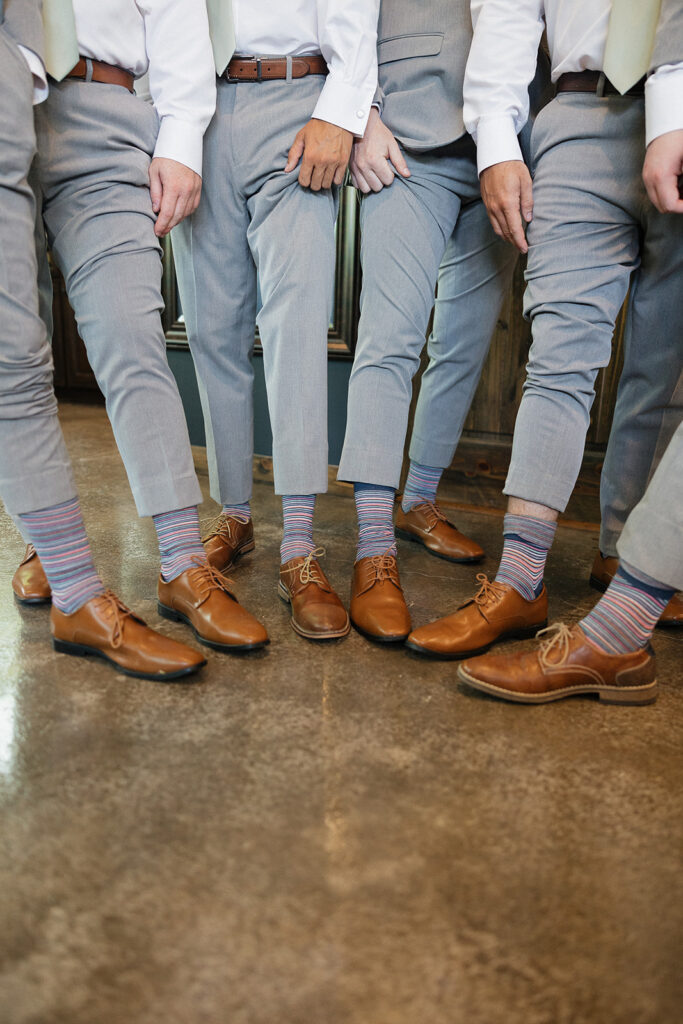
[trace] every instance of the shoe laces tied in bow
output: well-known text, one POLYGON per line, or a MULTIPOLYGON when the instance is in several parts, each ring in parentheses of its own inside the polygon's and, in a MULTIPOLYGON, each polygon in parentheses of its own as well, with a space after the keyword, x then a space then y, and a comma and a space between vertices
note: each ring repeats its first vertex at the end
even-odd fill
POLYGON ((398 575, 395 555, 385 552, 384 554, 370 557, 368 565, 374 575, 374 581, 389 581, 393 583, 398 583, 398 575))
POLYGON ((204 539, 207 540, 214 536, 218 536, 228 542, 232 541, 232 531, 233 523, 230 518, 222 513, 209 522, 204 539))
POLYGON ((127 618, 132 618, 144 624, 142 619, 133 614, 111 590, 105 590, 99 597, 104 614, 107 619, 113 620, 113 625, 111 641, 112 648, 117 649, 122 645, 124 624, 127 618))
POLYGON ((537 639, 541 640, 539 652, 539 661, 544 668, 553 667, 560 667, 565 664, 569 653, 572 631, 565 623, 559 622, 540 630, 536 635, 537 639))
POLYGON ((298 572, 300 582, 303 586, 311 583, 315 583, 324 586, 325 582, 320 566, 317 563, 317 559, 325 556, 326 551, 323 547, 314 548, 300 563, 282 570, 283 572, 292 573, 298 572))
POLYGON ((196 568, 190 570, 190 579, 192 583, 199 591, 202 601, 206 599, 212 591, 217 590, 222 591, 235 600, 234 595, 230 588, 235 585, 232 580, 224 575, 207 561, 203 561, 195 557, 194 561, 196 568))
POLYGON ((503 586, 496 581, 490 581, 488 577, 485 573, 479 573, 476 577, 477 582, 481 585, 474 598, 474 602, 480 608, 503 597, 505 593, 503 586))
POLYGON ((413 506, 414 510, 423 512, 427 520, 430 531, 441 522, 447 522, 446 516, 434 502, 426 501, 413 506))

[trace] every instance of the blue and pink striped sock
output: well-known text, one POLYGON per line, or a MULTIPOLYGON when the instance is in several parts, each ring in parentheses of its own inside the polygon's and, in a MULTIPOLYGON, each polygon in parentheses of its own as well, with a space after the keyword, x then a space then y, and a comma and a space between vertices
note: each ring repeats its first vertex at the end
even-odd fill
POLYGON ((187 570, 196 566, 197 562, 206 562, 206 554, 201 541, 197 508, 194 506, 152 516, 157 535, 161 560, 161 574, 164 582, 170 582, 187 570))
POLYGON ((506 514, 504 518, 504 545, 499 568, 494 580, 511 585, 526 601, 532 601, 541 594, 546 560, 554 537, 557 524, 529 516, 506 514))
POLYGON ((78 499, 74 498, 66 502, 38 511, 20 514, 19 518, 29 540, 35 547, 51 588, 53 605, 65 614, 72 614, 94 597, 104 592, 105 588, 95 569, 78 499))
POLYGON ((311 553, 315 547, 313 540, 313 519, 316 497, 312 495, 286 495, 282 496, 283 520, 284 531, 280 551, 282 564, 296 557, 305 557, 311 553))
POLYGON ((241 504, 223 504, 222 511, 222 515, 238 520, 239 522, 246 523, 250 521, 252 517, 250 502, 246 502, 241 504))
POLYGON ((357 482, 354 486, 354 494, 358 519, 359 533, 356 560, 386 554, 396 555, 397 551, 396 546, 393 521, 393 511, 395 492, 393 488, 357 482))
POLYGON ((584 633, 599 647, 607 653, 616 655, 638 650, 646 646, 662 613, 675 591, 659 585, 653 586, 634 577, 621 565, 604 595, 588 615, 579 624, 584 633))
POLYGON ((403 513, 407 512, 414 506, 422 502, 436 503, 437 490, 443 472, 442 468, 428 466, 420 464, 411 460, 408 477, 406 481, 401 503, 403 513))

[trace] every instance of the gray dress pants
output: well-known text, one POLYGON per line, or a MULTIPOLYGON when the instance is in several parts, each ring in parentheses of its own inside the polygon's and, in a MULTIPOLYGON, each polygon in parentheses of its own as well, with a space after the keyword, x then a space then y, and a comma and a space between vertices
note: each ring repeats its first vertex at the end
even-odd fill
POLYGON ((514 251, 494 235, 480 197, 474 145, 469 135, 446 147, 422 153, 403 151, 412 177, 396 177, 391 186, 362 198, 361 209, 363 283, 357 348, 349 386, 347 428, 339 470, 339 479, 398 487, 414 376, 424 344, 438 276, 440 300, 435 311, 435 329, 429 344, 430 364, 423 378, 411 447, 411 457, 428 465, 447 466, 452 459, 516 259, 514 251))
POLYGON ((311 117, 324 80, 318 75, 290 81, 218 83, 217 110, 205 137, 203 195, 198 211, 173 231, 173 245, 181 299, 203 407, 212 497, 222 503, 243 503, 251 497, 253 469, 253 373, 251 358, 257 321, 262 345, 269 412, 272 430, 275 491, 280 494, 309 494, 327 491, 327 338, 332 308, 335 265, 336 190, 313 192, 298 185, 299 168, 286 175, 283 170, 295 135, 311 117), (262 302, 257 317, 257 275, 262 302))
POLYGON ((36 112, 38 150, 33 177, 52 255, 65 278, 67 291, 96 378, 106 400, 107 410, 140 516, 148 516, 198 504, 202 499, 194 469, 186 422, 175 379, 168 364, 161 318, 161 248, 155 235, 148 174, 159 122, 153 106, 115 85, 69 81, 51 87, 49 99, 36 112))
POLYGON ((27 179, 36 148, 32 102, 33 80, 25 60, 15 44, 0 27, 0 494, 8 511, 14 516, 69 501, 76 493, 72 471, 59 424, 52 378, 52 353, 45 325, 39 315, 36 251, 34 242, 35 200, 27 179))
POLYGON ((644 104, 642 98, 563 93, 539 114, 533 130, 534 216, 528 234, 530 248, 526 276, 525 313, 532 320, 533 337, 523 395, 516 423, 511 463, 504 493, 564 511, 580 468, 598 369, 610 361, 615 320, 633 276, 633 288, 624 367, 607 458, 602 498, 607 531, 613 539, 605 544, 608 555, 627 513, 644 492, 653 458, 680 418, 680 377, 683 364, 682 300, 683 260, 683 217, 658 213, 647 198, 641 176, 644 153, 644 104))

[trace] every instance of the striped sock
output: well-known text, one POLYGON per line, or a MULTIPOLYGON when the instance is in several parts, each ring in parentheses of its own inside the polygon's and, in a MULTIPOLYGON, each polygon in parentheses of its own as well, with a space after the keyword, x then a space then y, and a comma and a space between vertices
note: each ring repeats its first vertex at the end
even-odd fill
POLYGON ((161 560, 161 574, 164 581, 169 582, 196 565, 197 561, 206 562, 206 555, 200 536, 198 513, 196 506, 152 516, 157 535, 161 560))
POLYGON ((649 641, 659 618, 675 591, 661 586, 652 586, 636 578, 620 566, 606 592, 588 615, 579 624, 584 632, 596 645, 609 654, 623 654, 643 648, 649 641))
POLYGON ((353 488, 358 518, 359 530, 356 560, 388 553, 395 556, 397 552, 395 538, 393 520, 393 511, 395 492, 393 488, 376 485, 356 483, 353 488))
POLYGON ((51 588, 53 605, 67 615, 76 611, 92 598, 104 592, 105 588, 95 569, 78 499, 74 498, 64 503, 35 512, 21 514, 20 519, 29 540, 35 547, 51 588))
POLYGON ((241 504, 224 504, 222 508, 222 515, 238 520, 239 522, 246 523, 250 521, 252 517, 250 502, 246 502, 241 504))
POLYGON ((510 585, 526 600, 531 601, 538 597, 542 590, 546 558, 552 544, 557 524, 529 516, 506 514, 504 518, 504 545, 500 564, 495 580, 510 585))
POLYGON ((428 502, 435 503, 438 486, 443 472, 442 468, 428 466, 420 464, 411 460, 408 477, 406 481, 401 504, 403 512, 407 512, 414 506, 422 502, 428 502))
POLYGON ((282 564, 296 557, 306 557, 314 550, 315 546, 313 540, 313 519, 316 497, 312 495, 283 495, 282 500, 284 532, 280 550, 282 564))

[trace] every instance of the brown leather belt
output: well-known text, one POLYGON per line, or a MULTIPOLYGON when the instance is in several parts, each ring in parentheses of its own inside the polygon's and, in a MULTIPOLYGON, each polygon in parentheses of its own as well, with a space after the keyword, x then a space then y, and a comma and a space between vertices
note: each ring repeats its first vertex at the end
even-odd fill
POLYGON ((296 79, 311 75, 328 75, 328 67, 322 56, 318 55, 290 57, 233 57, 223 76, 229 81, 238 81, 257 82, 271 80, 287 79, 290 73, 288 68, 290 64, 292 78, 296 79))
POLYGON ((134 77, 129 71, 100 61, 82 57, 75 66, 65 77, 71 79, 75 79, 115 85, 126 88, 129 92, 134 93, 134 77), (91 67, 92 74, 88 75, 91 67))
MULTIPOLYGON (((601 71, 586 70, 579 72, 571 72, 563 74, 556 83, 557 92, 587 92, 594 93, 601 97, 605 95, 621 95, 601 71)), ((623 95, 634 96, 644 95, 645 76, 623 95)))

